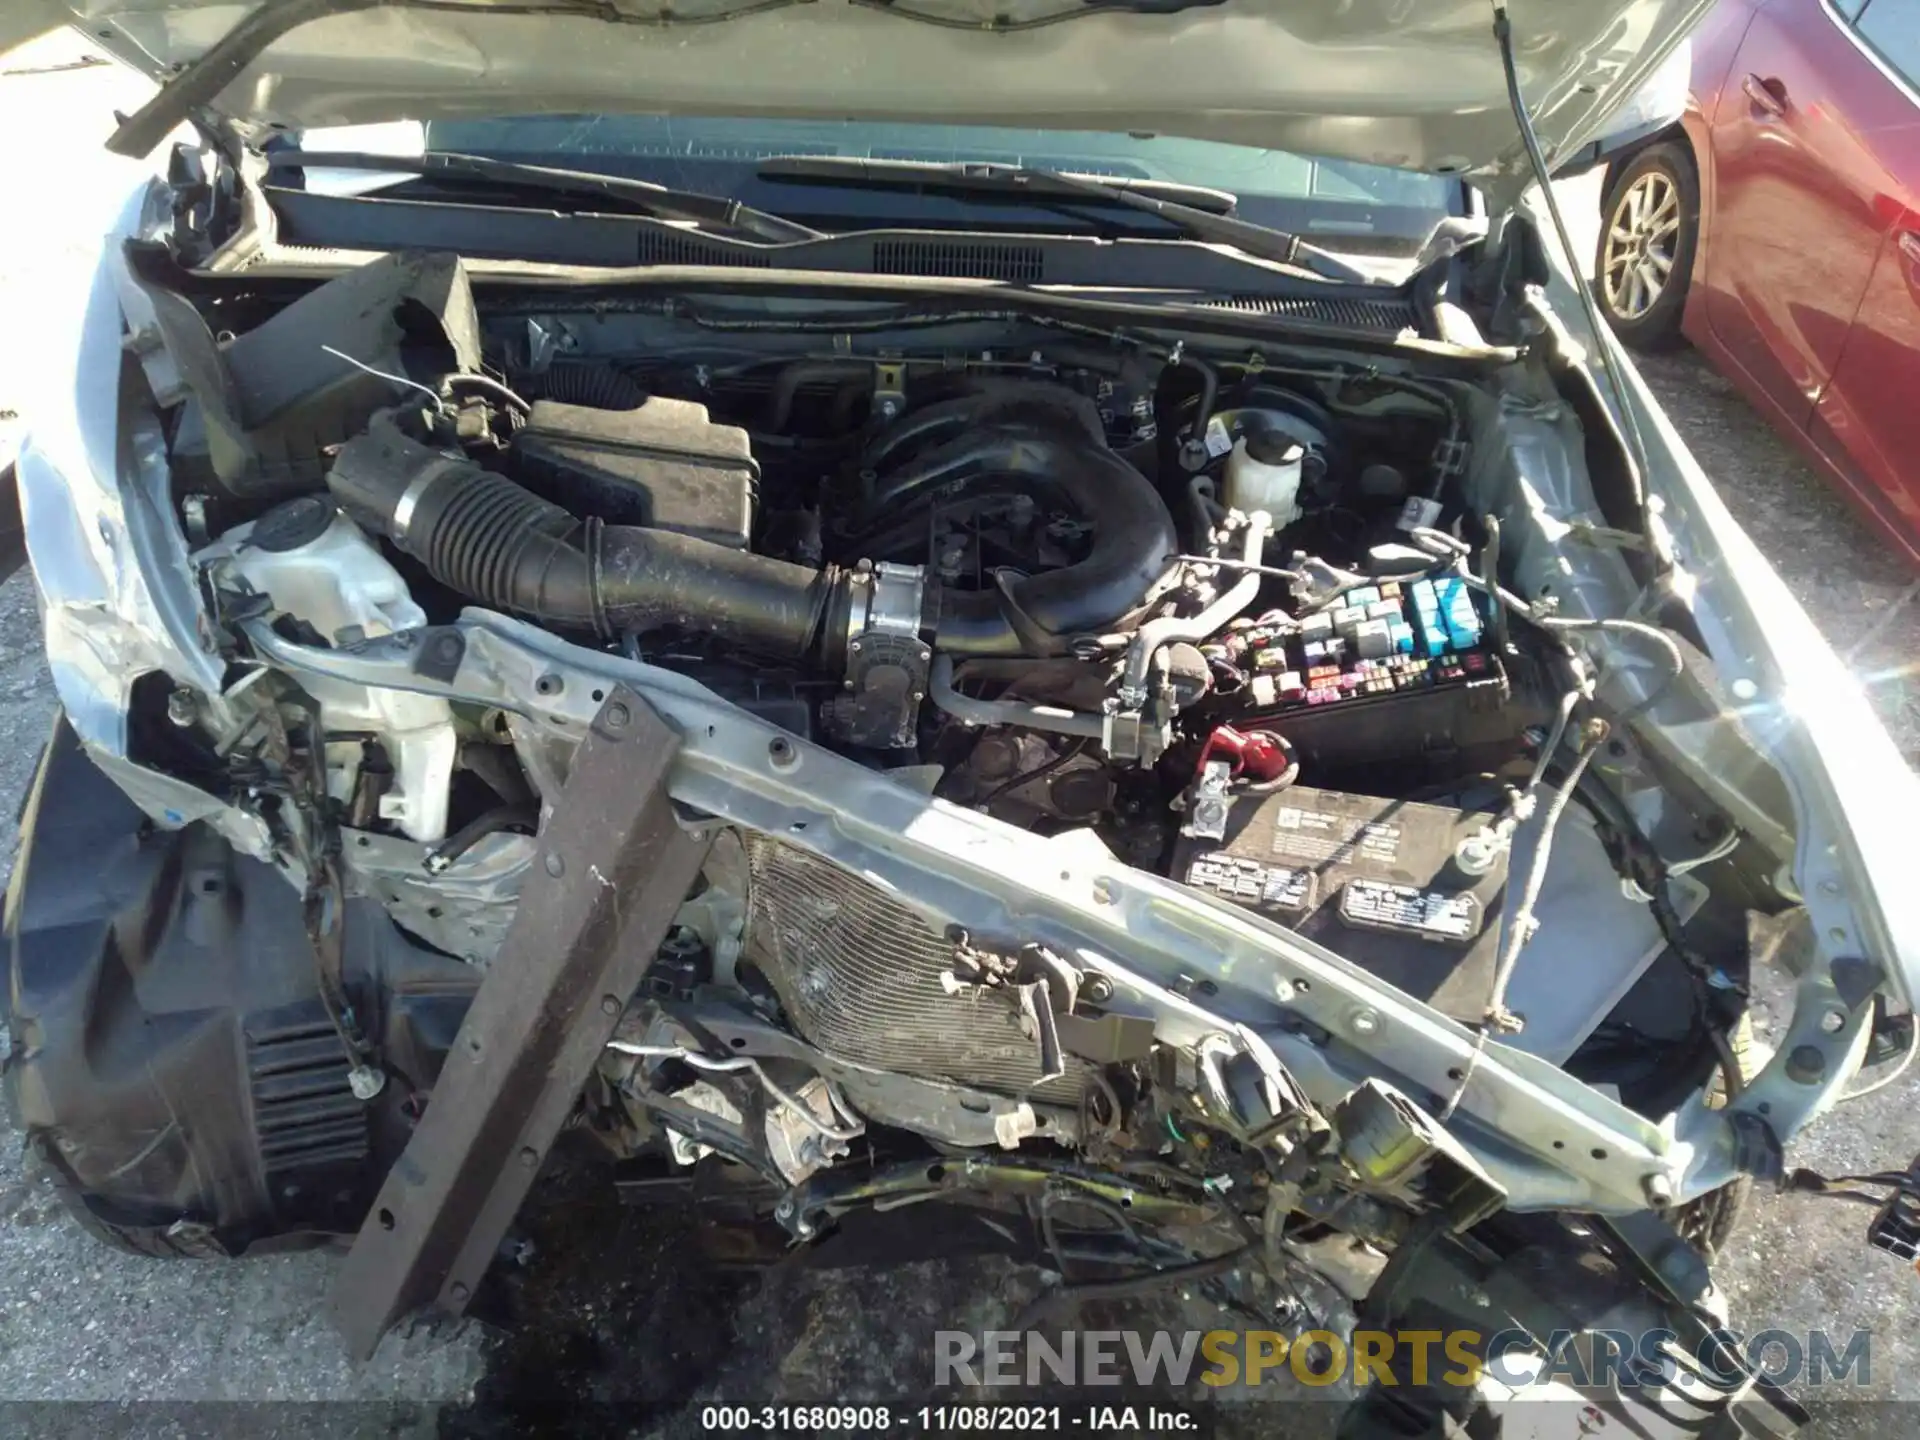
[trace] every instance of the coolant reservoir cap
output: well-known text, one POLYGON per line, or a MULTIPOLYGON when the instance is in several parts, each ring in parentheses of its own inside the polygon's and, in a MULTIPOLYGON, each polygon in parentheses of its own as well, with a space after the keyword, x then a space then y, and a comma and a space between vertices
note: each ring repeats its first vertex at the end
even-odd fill
POLYGON ((337 511, 331 499, 315 495, 296 498, 275 507, 256 521, 248 542, 258 549, 273 553, 284 553, 298 549, 315 541, 327 530, 337 511))

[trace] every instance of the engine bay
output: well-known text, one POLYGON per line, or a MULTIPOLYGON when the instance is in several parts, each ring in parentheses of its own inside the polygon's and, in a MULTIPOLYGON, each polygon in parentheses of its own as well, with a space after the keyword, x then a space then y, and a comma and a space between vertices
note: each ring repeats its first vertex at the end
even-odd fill
MULTIPOLYGON (((129 755, 244 814, 256 850, 306 890, 315 952, 328 955, 327 907, 372 902, 422 951, 484 973, 502 955, 588 722, 616 684, 647 682, 732 788, 693 783, 680 803, 712 848, 584 1097, 583 1124, 621 1156, 724 1157, 780 1185, 845 1185, 827 1212, 895 1182, 951 1190, 925 1154, 1050 1154, 1052 1163, 1263 1174, 1262 1112, 1283 1154, 1402 1141, 1424 1159, 1389 1178, 1347 1168, 1288 1180, 1288 1203, 1309 1209, 1355 1187, 1387 1202, 1371 1226, 1389 1235, 1426 1205, 1564 1204, 1559 1186, 1632 1186, 1654 1151, 1526 1132, 1544 1168, 1489 1169, 1433 1123, 1542 1084, 1658 1122, 1726 1071, 1756 884, 1739 829, 1627 723, 1680 697, 1685 637, 1602 601, 1636 584, 1631 546, 1570 568, 1542 517, 1548 503, 1602 534, 1632 522, 1589 432, 1592 399, 1512 360, 1417 367, 1325 343, 1251 349, 1029 314, 639 302, 473 288, 452 256, 376 259, 294 299, 166 297, 155 318, 188 383, 167 424, 172 496, 202 597, 231 669, 219 696, 149 677, 133 686, 129 755), (1173 967, 1154 981, 1094 961, 1072 891, 1092 868, 1092 904, 1173 967), (1431 1016, 1461 1027, 1430 1053, 1393 1052, 1426 1078, 1417 1116, 1384 1083, 1375 1041, 1431 1016), (1249 948, 1280 934, 1317 968, 1284 978, 1249 948)), ((395 1062, 373 1027, 385 1007, 340 967, 327 1006, 361 1090, 378 1095, 395 1062)))

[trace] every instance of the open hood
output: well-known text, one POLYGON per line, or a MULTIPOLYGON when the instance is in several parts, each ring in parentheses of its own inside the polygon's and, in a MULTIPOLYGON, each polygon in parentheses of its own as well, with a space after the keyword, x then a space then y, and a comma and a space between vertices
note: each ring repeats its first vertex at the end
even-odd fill
MULTIPOLYGON (((186 102, 212 109, 247 130, 482 115, 619 112, 945 122, 1164 133, 1472 176, 1503 204, 1526 182, 1526 162, 1507 97, 1489 0, 683 0, 669 7, 647 0, 271 0, 257 6, 204 0, 29 0, 0 15, 0 47, 61 24, 75 25, 113 54, 176 88, 144 126, 122 135, 125 149, 152 145, 186 102)), ((1589 140, 1711 5, 1711 0, 1518 0, 1510 12, 1522 89, 1549 160, 1589 140)))

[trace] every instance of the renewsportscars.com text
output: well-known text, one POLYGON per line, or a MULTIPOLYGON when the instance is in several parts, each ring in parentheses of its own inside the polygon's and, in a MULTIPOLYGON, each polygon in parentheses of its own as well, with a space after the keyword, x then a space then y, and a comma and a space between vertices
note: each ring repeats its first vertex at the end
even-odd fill
POLYGON ((1871 1382, 1872 1339, 1865 1330, 1843 1335, 1764 1330, 1747 1337, 1724 1330, 1688 1349, 1673 1330, 1564 1332, 1548 1337, 1543 1361, 1540 1342, 1526 1331, 1357 1330, 1349 1336, 1318 1329, 1291 1336, 1271 1331, 1187 1331, 935 1332, 933 1378, 935 1386, 1156 1385, 1253 1386, 1285 1376, 1310 1387, 1353 1384, 1474 1386, 1485 1375, 1513 1389, 1545 1384, 1639 1387, 1703 1381, 1723 1387, 1745 1379, 1728 1358, 1735 1355, 1761 1377, 1776 1384, 1865 1386, 1871 1382))

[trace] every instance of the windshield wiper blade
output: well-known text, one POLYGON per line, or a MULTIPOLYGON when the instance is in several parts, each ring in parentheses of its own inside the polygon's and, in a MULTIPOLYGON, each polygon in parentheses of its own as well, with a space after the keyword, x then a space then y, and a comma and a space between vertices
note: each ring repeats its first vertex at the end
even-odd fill
POLYGON ((397 155, 353 151, 339 152, 295 150, 272 151, 267 157, 270 168, 330 168, 416 174, 424 178, 447 178, 622 201, 654 217, 723 227, 773 243, 823 239, 823 232, 746 205, 727 196, 677 190, 641 180, 442 151, 397 155))
POLYGON ((828 183, 864 189, 928 188, 969 195, 998 196, 1056 207, 1063 199, 1114 204, 1152 214, 1197 239, 1231 245, 1249 256, 1295 267, 1323 279, 1366 282, 1367 274, 1293 234, 1246 221, 1228 213, 1237 198, 1226 192, 1149 180, 1087 176, 1045 169, 986 162, 933 163, 830 156, 796 156, 768 158, 756 168, 760 178, 828 183))

